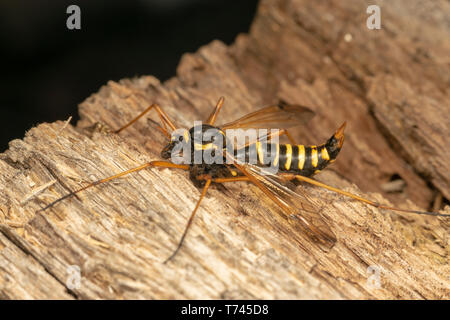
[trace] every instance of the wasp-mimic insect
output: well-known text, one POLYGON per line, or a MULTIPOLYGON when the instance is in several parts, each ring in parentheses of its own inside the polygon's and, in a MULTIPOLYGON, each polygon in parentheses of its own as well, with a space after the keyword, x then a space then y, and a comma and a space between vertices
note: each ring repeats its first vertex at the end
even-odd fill
POLYGON ((314 180, 308 177, 321 170, 334 161, 343 146, 345 123, 323 144, 315 146, 296 145, 287 129, 292 127, 304 124, 314 116, 314 112, 307 108, 299 105, 276 105, 263 108, 224 125, 215 126, 215 122, 224 102, 223 96, 203 125, 179 132, 164 111, 156 104, 151 105, 137 117, 114 133, 119 133, 134 123, 151 110, 156 110, 161 122, 159 128, 171 141, 162 149, 161 156, 165 161, 152 161, 131 169, 89 184, 54 201, 41 210, 47 209, 59 202, 89 188, 146 168, 154 167, 175 168, 189 171, 191 181, 198 187, 202 188, 201 196, 191 214, 177 247, 165 262, 171 260, 181 247, 201 202, 211 184, 241 181, 248 181, 253 183, 265 194, 280 207, 284 214, 295 217, 300 227, 321 247, 332 247, 337 239, 323 218, 319 215, 317 207, 300 188, 294 191, 294 181, 306 182, 335 192, 379 208, 412 213, 440 216, 450 216, 446 214, 402 209, 386 206, 314 180), (230 129, 247 129, 250 128, 282 129, 277 132, 236 147, 248 160, 250 152, 255 151, 257 161, 253 164, 238 159, 225 148, 229 142, 224 131, 230 129), (174 150, 179 148, 179 144, 188 144, 192 149, 191 160, 195 151, 207 152, 215 151, 223 154, 224 163, 198 163, 180 164, 169 161, 174 150), (271 138, 285 134, 292 144, 271 143, 271 138), (209 136, 203 134, 211 129, 215 129, 221 138, 221 143, 209 136), (267 158, 272 159, 271 165, 278 168, 277 174, 267 172, 267 158), (171 134, 177 130, 177 135, 171 134))

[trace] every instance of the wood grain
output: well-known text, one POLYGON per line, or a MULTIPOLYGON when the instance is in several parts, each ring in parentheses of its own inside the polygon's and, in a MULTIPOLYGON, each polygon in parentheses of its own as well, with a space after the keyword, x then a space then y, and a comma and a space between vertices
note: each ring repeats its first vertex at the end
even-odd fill
POLYGON ((177 125, 190 128, 195 120, 204 120, 220 96, 226 96, 225 105, 219 120, 225 122, 270 103, 282 101, 309 105, 317 114, 310 124, 294 133, 300 143, 322 143, 346 119, 348 123, 346 142, 337 163, 317 176, 319 180, 380 202, 405 208, 428 209, 437 191, 449 199, 449 124, 448 111, 450 74, 448 56, 450 26, 437 12, 450 13, 448 1, 436 1, 426 10, 403 9, 426 4, 418 1, 401 1, 382 5, 382 30, 372 31, 365 27, 367 1, 270 1, 261 2, 249 34, 240 35, 231 46, 215 41, 182 58, 175 77, 163 83, 151 76, 109 82, 79 105, 81 119, 75 127, 62 121, 41 124, 27 132, 24 139, 11 141, 9 149, 0 156, 0 297, 18 299, 180 299, 184 298, 201 299, 450 299, 449 219, 396 213, 376 209, 315 187, 302 186, 321 207, 321 213, 339 240, 329 252, 321 251, 288 220, 284 219, 279 209, 254 186, 243 182, 214 186, 208 193, 178 256, 166 265, 162 263, 176 247, 187 220, 200 194, 183 171, 164 169, 146 170, 91 189, 44 212, 37 210, 57 198, 88 183, 158 158, 166 138, 156 127, 157 115, 151 114, 119 135, 109 132, 130 120, 151 103, 159 103, 177 125), (395 174, 407 183, 402 192, 385 194, 382 187, 395 174), (69 266, 78 266, 82 272, 80 286, 68 287, 69 266), (379 271, 379 287, 372 285, 371 269, 379 271))

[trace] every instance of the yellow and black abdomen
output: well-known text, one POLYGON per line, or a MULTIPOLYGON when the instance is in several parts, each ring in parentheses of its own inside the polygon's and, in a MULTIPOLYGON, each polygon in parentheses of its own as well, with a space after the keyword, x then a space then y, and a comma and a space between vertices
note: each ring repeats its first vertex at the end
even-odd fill
POLYGON ((294 172, 304 176, 309 176, 323 169, 329 164, 331 160, 326 144, 315 146, 293 145, 288 144, 280 146, 279 171, 294 172))
MULTIPOLYGON (((305 176, 309 176, 325 168, 328 164, 333 162, 336 158, 342 146, 344 138, 343 133, 344 125, 325 143, 318 146, 313 145, 311 146, 285 144, 265 143, 257 142, 254 146, 256 150, 257 159, 258 165, 265 166, 272 166, 283 172, 289 172, 305 176)), ((246 153, 252 155, 251 145, 246 153)))

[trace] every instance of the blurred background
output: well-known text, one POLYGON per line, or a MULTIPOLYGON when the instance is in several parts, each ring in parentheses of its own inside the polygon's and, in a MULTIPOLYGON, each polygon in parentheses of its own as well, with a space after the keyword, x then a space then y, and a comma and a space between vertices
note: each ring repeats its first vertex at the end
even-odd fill
POLYGON ((39 123, 66 119, 73 115, 72 124, 78 120, 77 105, 108 81, 143 75, 153 75, 163 81, 175 75, 177 65, 182 53, 195 51, 216 38, 230 45, 238 34, 247 31, 256 12, 257 0, 97 0, 68 1, 64 0, 2 0, 0 4, 0 63, 1 67, 0 92, 0 152, 7 150, 9 140, 23 137, 26 130, 39 123), (67 7, 74 4, 81 8, 81 30, 68 30, 65 22, 69 16, 66 12, 67 7))

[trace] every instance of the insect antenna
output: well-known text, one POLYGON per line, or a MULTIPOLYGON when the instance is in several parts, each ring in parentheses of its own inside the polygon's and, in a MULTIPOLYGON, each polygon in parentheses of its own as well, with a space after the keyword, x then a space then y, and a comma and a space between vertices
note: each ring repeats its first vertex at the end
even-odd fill
POLYGON ((172 259, 173 259, 180 249, 182 245, 187 234, 188 230, 190 227, 201 202, 206 194, 207 191, 211 183, 211 179, 208 179, 204 187, 201 195, 188 221, 182 236, 179 242, 178 243, 177 247, 174 251, 163 263, 165 264, 172 259))

